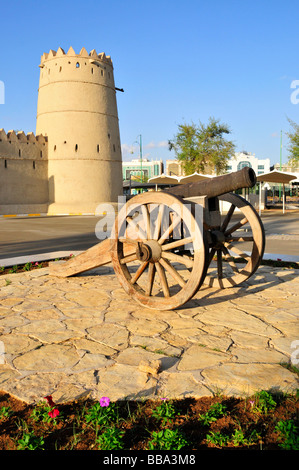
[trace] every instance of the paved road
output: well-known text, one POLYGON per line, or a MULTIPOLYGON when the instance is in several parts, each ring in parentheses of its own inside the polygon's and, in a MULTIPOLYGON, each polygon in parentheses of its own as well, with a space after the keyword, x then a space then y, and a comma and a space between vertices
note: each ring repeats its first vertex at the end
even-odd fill
POLYGON ((54 216, 52 217, 36 217, 4 218, 0 219, 0 259, 4 259, 12 257, 24 256, 41 253, 46 253, 56 251, 67 251, 71 252, 80 250, 81 251, 85 250, 99 241, 95 234, 95 228, 99 218, 86 216, 54 216))
MULTIPOLYGON (((51 217, 38 217, 0 218, 0 260, 16 257, 53 252, 67 252, 84 251, 100 241, 95 232, 99 230, 100 217, 88 216, 53 216, 51 217)), ((299 210, 284 213, 272 210, 262 213, 262 219, 266 234, 266 248, 265 253, 281 254, 299 256, 299 210)), ((110 227, 113 220, 109 220, 110 227)))
POLYGON ((263 212, 261 216, 265 231, 266 237, 266 244, 265 253, 284 254, 284 255, 299 256, 299 210, 289 211, 284 214, 280 211, 271 210, 263 212))

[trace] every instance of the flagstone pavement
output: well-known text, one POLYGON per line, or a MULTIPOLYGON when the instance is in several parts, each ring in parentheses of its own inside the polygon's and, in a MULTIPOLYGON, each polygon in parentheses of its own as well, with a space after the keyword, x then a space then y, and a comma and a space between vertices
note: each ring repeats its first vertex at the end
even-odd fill
POLYGON ((105 266, 75 277, 65 279, 49 276, 47 268, 16 274, 0 276, 0 391, 9 393, 29 403, 39 402, 44 396, 51 394, 55 402, 60 403, 88 396, 95 399, 106 396, 113 400, 122 399, 156 399, 160 397, 177 398, 210 396, 219 393, 227 395, 247 396, 261 389, 294 392, 298 387, 298 374, 286 368, 286 364, 299 365, 299 278, 297 270, 261 266, 252 278, 240 286, 223 290, 202 286, 194 298, 182 307, 173 311, 150 310, 141 306, 128 297, 119 284, 112 268, 105 266))

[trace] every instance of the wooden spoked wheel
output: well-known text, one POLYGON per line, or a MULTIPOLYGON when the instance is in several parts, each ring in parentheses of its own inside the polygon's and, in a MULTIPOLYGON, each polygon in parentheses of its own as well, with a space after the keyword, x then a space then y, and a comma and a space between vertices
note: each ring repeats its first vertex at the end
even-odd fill
POLYGON ((214 228, 210 230, 209 250, 209 257, 207 275, 205 280, 205 284, 214 287, 226 288, 238 285, 252 276, 260 264, 263 256, 265 245, 265 237, 263 225, 259 216, 253 207, 243 198, 236 194, 228 193, 218 197, 220 205, 222 200, 230 203, 230 205, 220 227, 214 228))
POLYGON ((177 308, 190 300, 203 282, 206 272, 208 252, 208 246, 203 235, 202 221, 196 220, 195 207, 193 203, 186 203, 181 199, 168 193, 158 192, 148 192, 136 196, 127 202, 120 211, 114 225, 111 236, 111 257, 114 270, 122 287, 136 301, 149 308, 161 310, 168 310, 177 308))

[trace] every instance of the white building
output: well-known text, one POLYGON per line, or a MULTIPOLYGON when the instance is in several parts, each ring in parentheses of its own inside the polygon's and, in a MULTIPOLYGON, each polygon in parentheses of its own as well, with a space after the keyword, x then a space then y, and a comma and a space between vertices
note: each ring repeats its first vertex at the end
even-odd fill
POLYGON ((258 175, 269 172, 270 170, 270 158, 265 159, 261 159, 257 158, 254 154, 246 152, 237 152, 233 158, 231 158, 228 162, 227 172, 234 172, 242 169, 243 167, 248 166, 254 170, 257 176, 258 175))
MULTIPOLYGON (((259 175, 270 171, 270 159, 261 159, 257 158, 254 154, 247 152, 237 152, 228 162, 227 173, 234 172, 239 170, 246 166, 253 168, 256 174, 259 175)), ((175 160, 166 160, 166 174, 170 175, 183 176, 184 172, 182 168, 182 162, 175 160)))
POLYGON ((163 160, 149 160, 145 158, 140 159, 134 159, 128 162, 122 161, 123 180, 129 180, 131 174, 131 178, 134 179, 140 180, 142 175, 143 182, 152 177, 157 176, 163 173, 163 160))

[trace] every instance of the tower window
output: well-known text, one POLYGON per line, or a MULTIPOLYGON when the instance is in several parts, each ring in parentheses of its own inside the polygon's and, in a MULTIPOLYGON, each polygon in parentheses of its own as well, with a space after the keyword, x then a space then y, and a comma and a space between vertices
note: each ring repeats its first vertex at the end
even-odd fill
POLYGON ((19 157, 21 157, 21 150, 19 148, 19 157))
POLYGON ((108 133, 108 137, 110 140, 110 133, 108 133))
POLYGON ((99 154, 99 143, 97 146, 97 151, 99 154))
POLYGON ((103 70, 101 70, 101 76, 103 76, 103 70))
POLYGON ((93 68, 91 68, 91 72, 93 75, 93 68))
POLYGON ((33 169, 35 169, 35 161, 33 161, 33 169))
POLYGON ((4 163, 4 168, 7 168, 7 161, 5 158, 4 163))
POLYGON ((62 67, 60 65, 59 72, 63 71, 62 70, 62 67))
POLYGON ((77 153, 78 148, 78 144, 76 144, 75 146, 75 150, 77 153))
POLYGON ((40 158, 42 158, 43 157, 42 152, 41 150, 40 152, 40 158))
POLYGON ((114 152, 116 151, 115 144, 113 144, 113 148, 114 152))
POLYGON ((79 62, 76 63, 76 68, 79 68, 80 66, 79 62))
POLYGON ((54 145, 54 151, 56 151, 56 145, 54 145))

